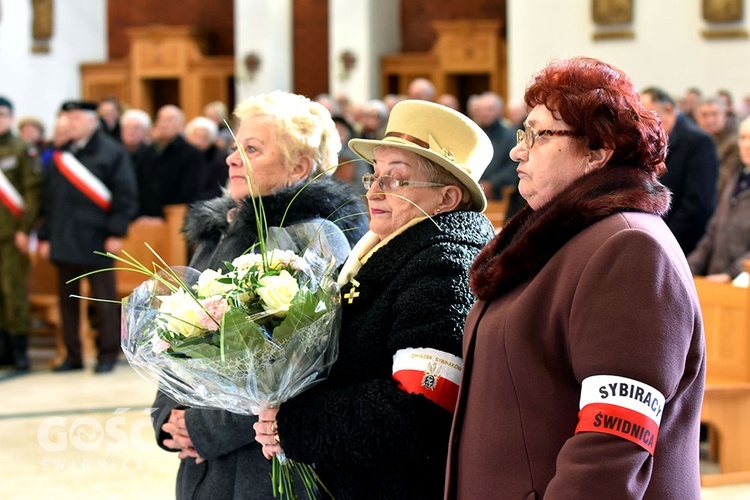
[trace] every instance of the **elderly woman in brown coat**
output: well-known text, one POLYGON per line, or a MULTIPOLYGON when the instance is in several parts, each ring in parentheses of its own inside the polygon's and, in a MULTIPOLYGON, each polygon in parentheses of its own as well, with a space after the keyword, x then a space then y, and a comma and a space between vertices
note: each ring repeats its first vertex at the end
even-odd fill
POLYGON ((699 305, 689 267, 677 242, 661 218, 669 206, 670 193, 656 178, 664 169, 667 139, 657 116, 643 109, 631 80, 620 70, 595 59, 578 58, 553 62, 535 76, 524 97, 530 111, 511 156, 518 161, 519 191, 530 205, 514 217, 476 259, 470 272, 470 284, 479 299, 468 316, 464 333, 464 367, 449 451, 447 497, 465 499, 604 498, 699 499, 699 419, 705 375, 705 350, 699 305))
POLYGON ((750 118, 746 118, 739 127, 739 146, 741 162, 737 173, 731 177, 723 191, 715 213, 709 223, 706 233, 699 242, 696 248, 687 258, 693 274, 706 276, 708 280, 718 282, 728 282, 737 277, 743 270, 743 261, 750 259, 750 166, 750 118))

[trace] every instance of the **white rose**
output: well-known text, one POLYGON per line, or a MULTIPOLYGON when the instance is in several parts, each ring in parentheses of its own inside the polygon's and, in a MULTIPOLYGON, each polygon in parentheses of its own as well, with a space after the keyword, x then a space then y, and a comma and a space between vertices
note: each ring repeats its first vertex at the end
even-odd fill
POLYGON ((204 330, 199 327, 200 316, 203 312, 199 303, 189 294, 185 290, 181 289, 171 295, 157 297, 162 301, 159 309, 160 315, 160 319, 168 330, 182 335, 188 337, 202 333, 204 330))
POLYGON ((301 258, 291 250, 276 250, 267 253, 270 268, 279 270, 284 267, 290 267, 294 269, 299 269, 296 262, 301 258))
POLYGON ((232 265, 235 269, 240 270, 248 270, 260 265, 261 261, 261 255, 254 253, 246 253, 236 258, 232 261, 232 265))
POLYGON ((256 291, 263 302, 263 308, 268 312, 280 317, 284 317, 288 311, 290 304, 299 290, 299 286, 296 279, 287 271, 283 269, 278 276, 266 276, 259 281, 260 287, 256 291))
POLYGON ((220 283, 218 280, 226 277, 219 271, 208 269, 201 273, 195 288, 201 297, 210 297, 216 295, 225 295, 233 289, 233 285, 231 284, 220 283))

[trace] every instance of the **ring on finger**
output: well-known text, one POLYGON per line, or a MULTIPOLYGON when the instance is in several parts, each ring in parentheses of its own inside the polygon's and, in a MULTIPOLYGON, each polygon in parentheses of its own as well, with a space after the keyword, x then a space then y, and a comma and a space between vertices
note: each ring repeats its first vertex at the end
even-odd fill
POLYGON ((273 439, 273 440, 275 444, 279 444, 280 443, 280 439, 278 434, 274 434, 273 439))

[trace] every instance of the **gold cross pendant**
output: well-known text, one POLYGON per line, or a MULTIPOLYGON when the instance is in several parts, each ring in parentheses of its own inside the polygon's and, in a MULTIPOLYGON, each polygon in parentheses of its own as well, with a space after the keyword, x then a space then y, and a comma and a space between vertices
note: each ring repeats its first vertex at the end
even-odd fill
POLYGON ((352 278, 350 281, 352 284, 350 291, 345 294, 344 295, 344 299, 348 299, 348 303, 352 305, 354 298, 360 296, 360 292, 356 291, 356 287, 360 286, 360 284, 356 279, 352 278))

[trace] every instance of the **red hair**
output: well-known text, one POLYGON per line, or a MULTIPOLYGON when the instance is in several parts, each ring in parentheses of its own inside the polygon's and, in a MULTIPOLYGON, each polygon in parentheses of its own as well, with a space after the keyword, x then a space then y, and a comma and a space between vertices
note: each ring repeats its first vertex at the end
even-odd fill
POLYGON ((658 176, 664 172, 668 140, 659 118, 642 107, 639 94, 629 77, 621 70, 594 58, 579 57, 554 61, 534 76, 526 91, 525 102, 531 108, 540 105, 546 106, 553 114, 583 136, 589 149, 607 148, 612 150, 613 154, 607 165, 614 167, 624 165, 633 166, 658 176))

